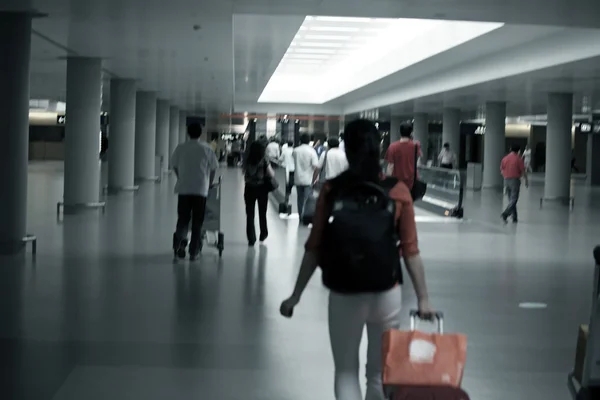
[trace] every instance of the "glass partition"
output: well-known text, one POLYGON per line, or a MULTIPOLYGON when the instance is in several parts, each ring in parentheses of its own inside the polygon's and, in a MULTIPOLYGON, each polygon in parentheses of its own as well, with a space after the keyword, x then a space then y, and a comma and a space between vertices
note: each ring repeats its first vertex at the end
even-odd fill
MULTIPOLYGON (((455 170, 432 167, 418 166, 418 178, 427 184, 427 193, 421 202, 438 209, 435 211, 441 211, 444 215, 462 218, 463 214, 462 204, 463 196, 463 184, 459 170, 455 170)), ((418 202, 415 206, 421 206, 418 202)))

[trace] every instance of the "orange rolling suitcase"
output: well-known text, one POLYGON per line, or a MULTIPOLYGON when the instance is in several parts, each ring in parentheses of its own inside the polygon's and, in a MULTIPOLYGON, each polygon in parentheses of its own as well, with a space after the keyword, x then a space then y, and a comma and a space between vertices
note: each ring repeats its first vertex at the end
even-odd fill
POLYGON ((468 400, 466 393, 460 389, 466 358, 467 339, 465 335, 459 334, 443 334, 443 313, 436 313, 435 317, 437 321, 438 333, 426 333, 415 330, 419 311, 411 310, 410 315, 411 327, 410 331, 390 330, 384 333, 383 342, 383 383, 390 398, 396 400, 417 400, 421 399, 434 400, 468 400))

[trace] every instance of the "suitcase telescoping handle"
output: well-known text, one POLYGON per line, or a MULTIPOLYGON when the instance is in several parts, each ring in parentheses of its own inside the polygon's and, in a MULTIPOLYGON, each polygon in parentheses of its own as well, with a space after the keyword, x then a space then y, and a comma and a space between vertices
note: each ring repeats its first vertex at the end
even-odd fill
MULTIPOLYGON (((421 320, 423 319, 420 314, 418 310, 412 309, 410 312, 410 330, 413 331, 416 329, 417 319, 421 320)), ((443 312, 436 312, 432 314, 434 318, 437 322, 438 333, 443 334, 444 330, 444 316, 443 312)))

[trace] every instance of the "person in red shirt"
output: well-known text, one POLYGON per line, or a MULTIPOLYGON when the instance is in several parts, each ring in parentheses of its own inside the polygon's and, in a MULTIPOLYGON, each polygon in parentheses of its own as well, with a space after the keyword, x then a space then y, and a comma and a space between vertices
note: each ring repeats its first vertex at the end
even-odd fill
POLYGON ((387 175, 397 178, 400 181, 405 183, 409 190, 412 190, 415 176, 415 146, 418 158, 422 156, 420 142, 412 140, 413 127, 407 123, 400 126, 400 139, 390 145, 386 153, 385 160, 388 164, 387 171, 387 175))
POLYGON ((501 215, 502 219, 506 223, 509 216, 511 216, 514 223, 518 222, 517 208, 516 207, 519 197, 521 182, 521 178, 523 178, 525 182, 525 186, 528 187, 528 179, 524 161, 519 154, 520 150, 520 146, 514 144, 511 148, 511 152, 502 159, 500 169, 505 181, 505 187, 509 202, 509 204, 501 215))

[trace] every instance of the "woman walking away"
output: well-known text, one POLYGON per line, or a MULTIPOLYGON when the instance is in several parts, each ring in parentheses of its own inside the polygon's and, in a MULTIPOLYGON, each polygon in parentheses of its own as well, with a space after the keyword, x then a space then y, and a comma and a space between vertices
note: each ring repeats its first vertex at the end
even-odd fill
POLYGON ((274 172, 265 156, 265 144, 259 141, 255 141, 250 146, 247 160, 244 168, 245 186, 244 198, 245 202, 247 220, 246 225, 247 237, 249 246, 253 246, 256 241, 256 235, 254 223, 256 203, 258 203, 260 234, 259 240, 262 242, 267 239, 268 235, 267 221, 266 217, 268 202, 268 190, 265 184, 266 180, 274 176, 274 172))
POLYGON ((345 127, 345 149, 350 169, 325 183, 318 199, 312 230, 305 246, 305 252, 293 294, 281 304, 280 313, 290 318, 317 266, 321 266, 324 285, 330 289, 328 312, 329 333, 335 368, 334 392, 337 400, 363 400, 359 383, 359 350, 363 329, 366 324, 368 337, 368 349, 366 370, 367 380, 366 400, 384 400, 382 380, 382 335, 384 331, 400 326, 402 274, 399 253, 403 256, 417 295, 421 317, 429 320, 432 316, 422 262, 419 253, 414 211, 410 192, 405 184, 394 178, 384 178, 379 164, 379 134, 374 124, 366 120, 355 120, 345 127))

